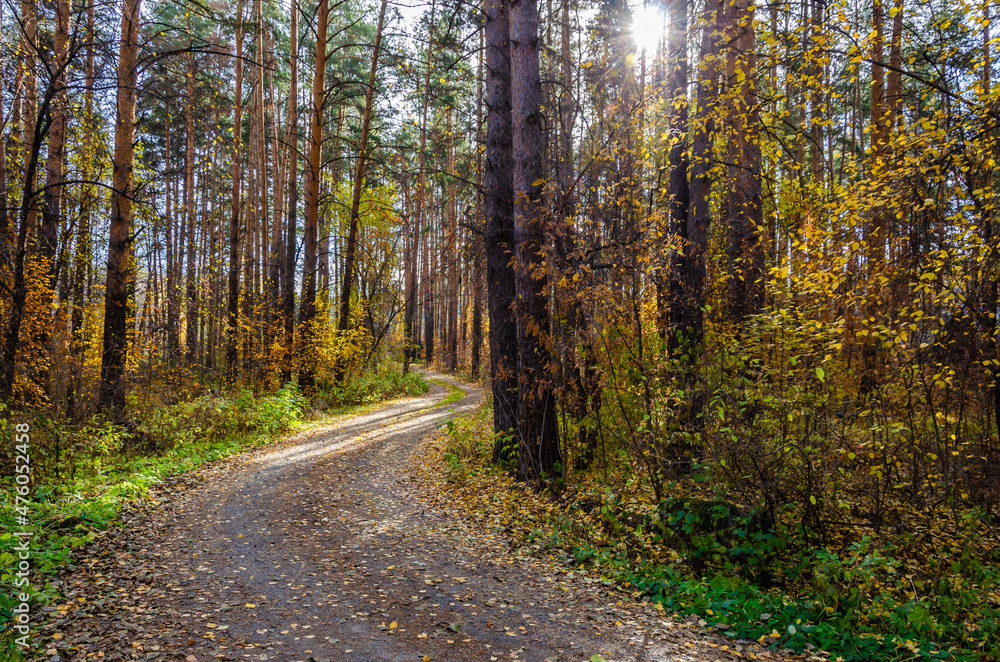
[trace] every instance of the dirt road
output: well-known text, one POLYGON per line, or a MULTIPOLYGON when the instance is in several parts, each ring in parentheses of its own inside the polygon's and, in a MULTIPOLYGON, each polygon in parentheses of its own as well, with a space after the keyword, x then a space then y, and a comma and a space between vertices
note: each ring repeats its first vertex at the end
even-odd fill
POLYGON ((181 478, 157 491, 161 504, 141 514, 114 536, 105 536, 63 581, 62 589, 71 601, 49 612, 44 634, 47 659, 249 660, 312 661, 520 660, 540 662, 578 660, 706 660, 725 659, 734 653, 724 642, 699 633, 697 627, 674 622, 594 577, 512 554, 496 531, 480 531, 422 503, 422 484, 404 468, 421 449, 419 440, 445 420, 474 408, 483 396, 478 388, 461 385, 467 395, 451 405, 438 406, 448 391, 437 384, 424 396, 392 403, 372 413, 345 418, 262 451, 250 452, 181 478))

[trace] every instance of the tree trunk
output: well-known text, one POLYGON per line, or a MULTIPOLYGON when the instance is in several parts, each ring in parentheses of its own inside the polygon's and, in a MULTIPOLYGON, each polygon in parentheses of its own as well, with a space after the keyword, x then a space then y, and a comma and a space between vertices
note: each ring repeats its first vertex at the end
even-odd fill
POLYGON ((47 109, 55 88, 50 86, 39 112, 36 117, 37 97, 34 54, 37 41, 37 26, 34 2, 22 2, 21 24, 22 28, 21 45, 24 49, 21 80, 23 85, 20 110, 23 120, 23 177, 18 229, 15 247, 11 302, 3 350, 3 359, 0 371, 0 401, 9 401, 13 392, 16 370, 16 357, 27 298, 27 286, 25 268, 28 234, 37 224, 36 193, 35 189, 41 143, 49 128, 45 119, 40 125, 37 117, 50 118, 47 109))
POLYGON ((137 54, 139 44, 140 12, 140 0, 125 0, 121 24, 120 53, 118 65, 115 140, 112 182, 111 213, 108 252, 101 376, 100 403, 117 422, 125 422, 126 367, 128 346, 128 303, 133 216, 132 209, 136 87, 138 69, 137 54))
POLYGON ((300 312, 300 374, 299 383, 304 394, 311 395, 315 388, 316 353, 314 345, 315 337, 317 248, 319 205, 319 194, 324 97, 325 93, 325 72, 327 57, 327 35, 329 15, 329 0, 320 0, 316 20, 317 32, 314 65, 309 140, 306 156, 306 174, 304 186, 305 205, 303 291, 300 312))
POLYGON ((194 80, 196 72, 193 54, 189 52, 186 57, 187 61, 187 81, 185 115, 186 148, 185 153, 185 211, 187 226, 186 298, 187 303, 186 320, 186 361, 189 365, 195 363, 197 346, 197 320, 196 253, 195 237, 196 233, 194 179, 194 161, 195 157, 194 144, 194 80))
MULTIPOLYGON (((273 53, 273 34, 267 41, 268 51, 267 55, 269 72, 268 79, 268 106, 271 112, 272 144, 273 161, 272 168, 272 220, 267 282, 268 299, 267 312, 267 345, 272 345, 279 337, 278 316, 282 302, 284 280, 283 276, 285 249, 284 245, 283 220, 285 197, 285 180, 288 154, 281 149, 281 128, 274 86, 274 72, 277 65, 273 53)), ((284 363, 279 357, 279 364, 284 363)))
POLYGON ((229 265, 228 278, 226 370, 229 383, 235 385, 238 378, 239 298, 241 212, 240 184, 241 180, 242 91, 243 67, 243 1, 239 0, 237 8, 236 49, 234 107, 234 143, 231 211, 229 233, 229 265))
POLYGON ((518 390, 518 428, 520 440, 517 476, 520 480, 538 481, 561 476, 562 472, 551 368, 545 265, 541 254, 546 245, 546 212, 542 204, 543 154, 545 144, 540 107, 541 97, 538 44, 538 17, 536 0, 512 0, 510 7, 510 40, 511 46, 512 98, 515 272, 517 296, 518 390))
POLYGON ((425 255, 425 262, 426 272, 425 279, 424 314, 424 328, 425 362, 429 367, 432 363, 434 358, 435 338, 435 286, 436 266, 435 261, 436 241, 433 214, 426 214, 430 217, 426 234, 425 255))
MULTIPOLYGON (((473 263, 473 307, 471 331, 470 373, 473 379, 478 380, 480 376, 481 350, 483 337, 482 316, 483 281, 482 258, 478 248, 472 250, 470 258, 473 263)), ((484 32, 480 30, 479 39, 478 72, 477 77, 475 145, 477 186, 475 191, 476 201, 476 219, 481 218, 483 213, 482 169, 483 163, 481 146, 483 142, 482 130, 483 116, 483 63, 485 55, 484 46, 484 32)))
MULTIPOLYGON (((56 258, 59 228, 62 217, 63 184, 66 155, 66 138, 68 106, 65 84, 65 70, 68 64, 67 42, 69 35, 70 9, 68 0, 59 0, 56 4, 55 29, 53 37, 53 55, 49 85, 55 89, 49 111, 51 116, 48 134, 48 152, 46 162, 46 186, 43 196, 42 222, 38 234, 40 254, 47 264, 46 303, 50 303, 55 290, 59 271, 56 258)), ((57 360, 55 349, 49 345, 56 318, 46 309, 49 319, 39 340, 50 358, 48 365, 40 366, 39 381, 43 388, 52 396, 50 368, 57 360)))
MULTIPOLYGON (((823 78, 823 43, 822 26, 825 9, 825 0, 812 0, 812 13, 811 20, 812 42, 810 52, 811 66, 810 117, 810 155, 811 175, 813 184, 816 188, 814 195, 820 195, 823 184, 823 141, 822 124, 823 120, 822 105, 826 87, 823 78)), ((817 203, 816 208, 821 208, 817 203)))
POLYGON ((754 9, 748 0, 736 0, 731 26, 735 35, 734 45, 728 53, 728 70, 730 84, 736 83, 732 109, 728 117, 732 124, 729 149, 728 254, 730 269, 729 294, 729 310, 732 321, 740 323, 759 312, 764 303, 764 255, 760 232, 763 224, 761 192, 761 152, 759 134, 759 109, 755 87, 756 51, 753 19, 754 9))
POLYGON ((667 336, 669 348, 693 355, 696 351, 692 343, 697 341, 692 336, 696 313, 690 309, 698 303, 695 293, 687 291, 685 278, 691 266, 689 262, 697 260, 688 233, 690 194, 688 179, 689 159, 687 149, 688 104, 687 99, 688 76, 687 71, 687 0, 670 0, 670 29, 667 46, 668 68, 667 81, 670 104, 668 124, 672 143, 669 153, 670 171, 668 188, 670 233, 679 240, 680 249, 674 252, 671 262, 669 288, 669 303, 660 309, 659 332, 667 336))
POLYGON ((446 242, 448 279, 448 302, 447 351, 448 369, 453 372, 457 371, 458 365, 458 300, 460 273, 460 267, 457 247, 458 243, 455 174, 454 143, 452 120, 453 109, 449 106, 446 111, 447 119, 447 151, 449 179, 447 189, 448 234, 446 242))
MULTIPOLYGON (((10 233, 8 206, 7 153, 7 137, 0 129, 0 282, 6 282, 7 266, 11 257, 8 249, 13 243, 10 233)), ((0 80, 7 81, 7 59, 0 59, 0 80)), ((7 117, 4 104, 4 95, 0 94, 0 117, 7 117)), ((0 25, 4 23, 3 14, 3 4, 0 2, 0 25)), ((17 118, 11 118, 16 122, 17 118)))
POLYGON ((485 27, 487 82, 487 128, 484 178, 485 243, 490 337, 490 365, 496 440, 493 453, 494 463, 510 461, 517 456, 513 438, 517 431, 517 329, 512 310, 515 294, 515 276, 511 263, 514 249, 513 172, 509 8, 506 0, 485 0, 485 27))
POLYGON ((286 383, 291 379, 294 338, 295 279, 298 193, 298 51, 299 47, 298 34, 299 6, 297 0, 292 0, 290 10, 291 18, 290 81, 288 105, 288 181, 289 185, 288 198, 288 210, 286 216, 285 258, 282 308, 284 339, 284 347, 281 371, 281 383, 286 383))
POLYGON ((683 327, 691 347, 697 347, 702 343, 704 325, 703 312, 706 300, 706 268, 709 231, 711 223, 710 203, 712 182, 709 176, 713 161, 713 147, 716 131, 719 68, 718 63, 719 44, 721 39, 722 0, 708 0, 705 13, 705 25, 700 50, 701 66, 697 85, 696 116, 693 126, 692 157, 690 167, 690 195, 684 261, 683 289, 686 293, 683 327))
POLYGON ((95 70, 94 34, 95 24, 95 3, 89 3, 87 9, 87 37, 85 72, 86 85, 84 103, 83 147, 85 151, 81 166, 81 178, 83 182, 80 200, 79 224, 75 249, 72 294, 73 299, 70 326, 70 353, 73 361, 69 389, 67 395, 67 413, 70 418, 76 418, 80 413, 78 398, 82 385, 82 372, 86 347, 84 335, 85 289, 86 271, 91 259, 90 238, 91 211, 94 200, 93 186, 88 183, 92 176, 94 163, 95 131, 94 102, 95 70))
POLYGON ((348 330, 350 319, 350 297, 355 278, 355 261, 360 205, 363 190, 369 138, 379 55, 381 44, 387 0, 383 0, 380 10, 369 75, 365 108, 362 123, 362 129, 354 177, 354 184, 343 275, 338 330, 342 332, 348 330))

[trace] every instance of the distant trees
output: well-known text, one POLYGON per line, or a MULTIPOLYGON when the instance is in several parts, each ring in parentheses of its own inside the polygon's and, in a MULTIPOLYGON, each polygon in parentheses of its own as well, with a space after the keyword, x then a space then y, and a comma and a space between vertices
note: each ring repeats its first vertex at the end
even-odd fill
POLYGON ((826 0, 763 7, 746 0, 671 0, 661 5, 634 2, 554 3, 541 12, 533 0, 485 0, 482 7, 435 0, 401 30, 398 15, 382 3, 231 1, 208 5, 160 0, 112 5, 19 0, 2 4, 0 157, 0 396, 12 406, 46 406, 57 416, 87 417, 101 409, 124 422, 129 392, 167 403, 211 386, 265 389, 293 381, 310 394, 393 359, 475 373, 488 359, 496 459, 527 481, 556 485, 589 467, 626 462, 657 490, 728 449, 733 458, 784 456, 768 445, 794 421, 773 412, 800 397, 838 405, 844 417, 886 416, 863 428, 909 466, 893 486, 935 475, 979 477, 971 493, 985 495, 998 449, 988 431, 998 422, 996 230, 997 87, 989 2, 960 9, 887 0, 849 12, 826 0), (720 430, 741 425, 740 448, 720 430))

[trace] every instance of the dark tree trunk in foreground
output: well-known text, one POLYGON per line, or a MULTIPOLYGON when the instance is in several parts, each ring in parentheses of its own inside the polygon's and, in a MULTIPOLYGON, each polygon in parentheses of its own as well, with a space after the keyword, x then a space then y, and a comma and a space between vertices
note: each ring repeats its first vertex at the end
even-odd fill
POLYGON ((520 480, 539 481, 556 476, 561 477, 562 472, 553 387, 545 268, 541 253, 546 247, 546 213, 542 203, 542 183, 545 173, 543 119, 540 109, 541 95, 538 48, 538 17, 536 0, 515 0, 511 3, 510 18, 515 224, 515 268, 517 296, 518 390, 518 427, 520 440, 517 476, 520 480))
POLYGON ((517 330, 512 310, 515 292, 515 279, 512 261, 514 243, 510 44, 508 5, 504 0, 486 0, 485 15, 487 86, 487 126, 484 183, 485 236, 490 344, 490 363, 494 417, 494 430, 497 435, 493 456, 493 462, 507 461, 516 456, 513 437, 517 432, 517 330))
POLYGON ((100 405, 108 410, 114 420, 122 422, 126 415, 126 376, 129 278, 133 217, 132 211, 134 147, 138 36, 140 16, 140 0, 125 0, 121 25, 120 53, 117 78, 117 99, 111 206, 110 232, 108 250, 100 397, 100 405))
POLYGON ((672 0, 669 4, 670 18, 670 30, 667 44, 668 54, 668 86, 671 103, 669 114, 669 131, 673 142, 669 154, 670 170, 668 187, 670 232, 679 240, 681 249, 674 252, 670 272, 669 310, 665 310, 661 304, 659 325, 661 333, 669 334, 668 343, 672 350, 690 348, 696 313, 690 309, 699 302, 696 293, 687 291, 684 277, 690 269, 689 262, 699 259, 693 253, 701 247, 692 246, 688 232, 689 201, 687 134, 688 119, 687 100, 688 77, 687 72, 687 0, 672 0))

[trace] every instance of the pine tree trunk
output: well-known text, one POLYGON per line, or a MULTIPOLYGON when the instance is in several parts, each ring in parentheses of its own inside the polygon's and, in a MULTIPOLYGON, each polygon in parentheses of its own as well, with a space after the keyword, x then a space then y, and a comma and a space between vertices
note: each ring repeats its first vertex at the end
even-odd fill
POLYGON ((350 319, 350 301, 352 289, 355 279, 355 268, 356 250, 360 205, 364 183, 369 138, 379 55, 383 31, 387 0, 382 1, 374 44, 367 89, 365 109, 362 121, 362 129, 354 177, 354 186, 350 216, 340 303, 340 311, 338 329, 342 332, 348 330, 350 319))
MULTIPOLYGON (((39 252, 47 264, 47 302, 55 292, 59 271, 56 255, 60 223, 62 219, 63 182, 65 169, 67 118, 69 108, 65 87, 65 69, 68 65, 68 39, 70 16, 69 0, 58 0, 56 4, 55 27, 53 38, 53 56, 49 84, 54 90, 49 110, 48 151, 46 162, 46 186, 43 196, 42 222, 38 234, 39 252)), ((50 343, 57 317, 49 314, 49 324, 45 325, 39 343, 50 356, 48 364, 39 367, 39 382, 49 395, 53 395, 50 370, 59 358, 50 343)))
POLYGON ((448 168, 449 178, 447 190, 448 224, 447 250, 448 287, 448 306, 447 349, 448 369, 453 372, 457 371, 458 365, 458 295, 460 275, 460 267, 457 246, 458 242, 455 175, 454 142, 452 119, 452 109, 450 106, 446 111, 447 118, 448 150, 448 168))
MULTIPOLYGON (((437 248, 435 226, 433 212, 429 212, 428 217, 428 230, 426 234, 426 262, 427 274, 425 278, 426 288, 424 304, 425 363, 430 367, 434 359, 435 341, 436 262, 436 252, 437 248)), ((431 195, 426 207, 432 207, 433 201, 433 195, 431 195)))
MULTIPOLYGON (((473 307, 471 331, 470 374, 475 381, 480 378, 481 350, 483 337, 482 318, 483 278, 482 257, 477 248, 471 255, 473 265, 473 307)), ((481 145, 483 141, 482 131, 483 115, 483 63, 485 55, 484 46, 484 32, 480 30, 476 101, 476 117, 475 144, 477 185, 476 190, 476 219, 481 218, 484 212, 483 208, 482 183, 483 162, 481 145)))
POLYGON ((140 0, 125 0, 121 24, 120 52, 118 64, 115 139, 112 181, 111 214, 108 251, 101 375, 100 403, 117 422, 124 422, 126 415, 126 366, 128 346, 128 323, 130 262, 133 218, 132 208, 136 87, 138 69, 137 54, 139 44, 140 12, 140 0))
POLYGON ((728 215, 728 254, 730 269, 729 294, 729 312, 732 320, 740 323, 759 312, 764 303, 764 255, 760 232, 762 226, 761 171, 761 152, 759 134, 759 108, 755 88, 756 52, 753 18, 754 10, 747 0, 737 0, 731 18, 735 39, 728 55, 730 81, 738 81, 728 118, 730 123, 728 215))
POLYGON ((513 173, 509 8, 506 0, 485 0, 485 27, 487 82, 487 128, 484 177, 485 244, 487 277, 491 382, 496 440, 492 457, 495 463, 508 462, 517 456, 513 438, 517 431, 517 329, 512 310, 515 294, 515 277, 511 262, 514 248, 513 173))
POLYGON ((687 132, 688 121, 687 24, 687 0, 671 0, 669 7, 671 23, 667 46, 668 69, 667 82, 671 103, 668 122, 672 144, 669 153, 670 169, 668 191, 669 199, 668 208, 671 234, 679 239, 681 249, 674 252, 671 262, 668 303, 660 308, 659 332, 668 337, 668 346, 674 351, 678 350, 693 355, 697 340, 692 337, 696 323, 696 313, 691 308, 698 303, 696 293, 687 291, 685 278, 691 267, 690 262, 698 259, 688 233, 690 197, 688 178, 689 162, 687 132))
POLYGON ((194 161, 195 157, 194 142, 194 88, 195 66, 193 54, 189 52, 186 57, 187 61, 187 96, 185 110, 185 130, 186 134, 185 157, 185 181, 184 186, 187 229, 186 299, 187 303, 186 320, 186 361, 189 365, 195 363, 197 347, 197 305, 196 272, 196 247, 195 243, 196 229, 194 180, 194 161))
POLYGON ((545 268, 541 254, 546 245, 546 213, 542 201, 544 134, 540 107, 542 91, 539 76, 538 17, 536 0, 512 0, 510 7, 510 26, 512 99, 515 273, 517 297, 518 389, 518 430, 520 439, 517 478, 527 481, 542 481, 562 474, 551 366, 552 359, 548 348, 549 330, 545 268))
POLYGON ((710 204, 712 183, 709 175, 713 164, 713 145, 717 129, 716 114, 718 99, 719 55, 722 15, 722 0, 708 0, 705 12, 705 26, 702 38, 699 61, 703 63, 700 68, 696 97, 696 111, 690 169, 690 194, 685 263, 686 267, 682 275, 684 281, 683 290, 689 294, 687 301, 687 337, 691 346, 699 346, 703 337, 703 311, 706 300, 706 268, 709 233, 711 221, 710 204))
POLYGON ((299 46, 298 35, 299 6, 297 0, 292 0, 290 9, 291 21, 290 80, 288 106, 288 185, 288 210, 286 216, 286 233, 284 245, 285 252, 284 257, 282 312, 284 336, 283 358, 280 381, 285 385, 291 378, 294 341, 295 307, 295 283, 298 189, 298 53, 299 46))
POLYGON ((95 133, 94 100, 95 72, 94 32, 95 26, 95 3, 89 3, 87 9, 85 80, 83 146, 85 152, 81 165, 81 179, 84 183, 80 195, 79 223, 74 258, 74 273, 72 287, 72 308, 70 324, 70 352, 72 359, 72 371, 67 397, 67 415, 74 419, 81 413, 78 399, 82 386, 82 372, 86 347, 84 334, 85 292, 86 270, 91 258, 90 237, 91 212, 94 199, 93 187, 87 183, 92 177, 94 161, 95 133))
MULTIPOLYGON (((9 401, 12 395, 16 372, 16 358, 27 297, 27 286, 25 268, 28 234, 37 225, 37 210, 35 205, 37 170, 42 139, 48 129, 46 120, 39 126, 36 115, 37 97, 34 54, 37 41, 35 7, 33 3, 25 0, 22 4, 21 22, 22 28, 21 43, 23 60, 20 64, 23 94, 19 97, 22 122, 22 139, 23 177, 19 210, 19 221, 15 249, 11 301, 0 369, 0 400, 9 401)), ((54 89, 51 85, 38 117, 48 118, 47 107, 54 89)))
POLYGON ((325 72, 327 57, 327 34, 329 14, 329 0, 320 0, 316 21, 317 31, 308 148, 306 152, 306 174, 304 186, 305 210, 304 235, 303 290, 300 314, 300 372, 299 383, 304 394, 311 395, 315 388, 316 352, 313 346, 315 331, 313 327, 316 313, 316 283, 320 169, 321 165, 320 156, 322 141, 322 120, 325 89, 325 72))
POLYGON ((226 368, 229 384, 235 385, 239 376, 238 356, 239 320, 240 233, 241 229, 241 205, 240 188, 241 176, 242 95, 243 71, 243 1, 239 0, 237 10, 234 110, 234 139, 232 189, 232 199, 229 232, 229 255, 228 276, 226 368))

